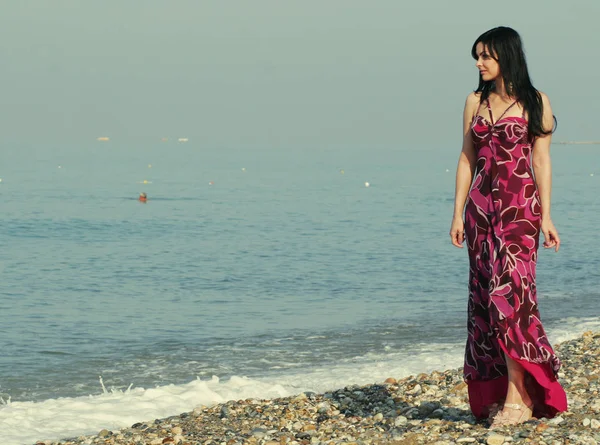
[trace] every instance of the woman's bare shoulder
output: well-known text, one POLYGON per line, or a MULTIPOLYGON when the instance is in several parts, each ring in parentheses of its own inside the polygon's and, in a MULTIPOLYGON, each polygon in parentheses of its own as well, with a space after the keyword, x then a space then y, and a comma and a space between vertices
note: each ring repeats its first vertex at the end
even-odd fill
POLYGON ((538 90, 542 103, 542 124, 545 129, 552 129, 555 124, 555 119, 551 105, 548 96, 544 93, 538 90))
POLYGON ((480 102, 481 93, 479 92, 472 92, 467 96, 465 104, 465 109, 474 111, 479 106, 480 102))
POLYGON ((471 106, 475 105, 479 105, 481 98, 481 93, 479 92, 473 92, 469 93, 466 99, 466 104, 471 106))
POLYGON ((541 91, 538 91, 542 100, 542 103, 545 107, 550 105, 550 101, 548 95, 541 91))

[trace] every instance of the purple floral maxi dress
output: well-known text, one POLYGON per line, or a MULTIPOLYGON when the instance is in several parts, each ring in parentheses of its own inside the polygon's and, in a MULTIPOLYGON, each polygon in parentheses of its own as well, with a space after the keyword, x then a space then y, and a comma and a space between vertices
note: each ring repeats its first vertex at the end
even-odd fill
POLYGON ((526 388, 534 401, 534 415, 551 417, 567 409, 566 395, 555 377, 561 365, 545 334, 538 310, 536 290, 536 266, 541 217, 540 201, 531 166, 532 141, 528 134, 528 125, 525 117, 504 116, 514 103, 494 122, 490 105, 487 101, 489 120, 477 113, 472 122, 471 133, 477 154, 476 171, 465 209, 465 231, 470 263, 468 313, 468 336, 465 355, 464 376, 468 386, 471 409, 476 417, 486 417, 490 404, 501 403, 506 394, 508 382, 505 354, 520 363, 527 372, 526 388))

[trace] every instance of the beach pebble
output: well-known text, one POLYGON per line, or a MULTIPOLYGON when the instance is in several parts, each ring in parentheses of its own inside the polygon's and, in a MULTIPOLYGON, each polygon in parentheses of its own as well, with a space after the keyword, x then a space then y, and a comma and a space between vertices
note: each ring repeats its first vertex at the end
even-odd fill
POLYGON ((430 417, 435 419, 439 419, 443 418, 444 414, 444 410, 437 408, 439 409, 435 409, 430 415, 430 417))
POLYGON ((298 431, 302 430, 303 426, 304 426, 302 422, 298 421, 299 422, 295 422, 292 426, 292 430, 297 431, 298 431))
POLYGON ((487 437, 486 442, 487 445, 500 445, 504 444, 505 440, 505 436, 493 433, 491 435, 487 437))
POLYGON ((263 428, 254 428, 251 433, 254 438, 260 439, 264 438, 267 434, 267 430, 263 428))
POLYGON ((416 396, 419 395, 422 391, 422 389, 421 385, 417 384, 410 390, 406 392, 408 394, 412 396, 416 396))
POLYGON ((397 426, 401 426, 407 424, 408 420, 406 417, 402 416, 398 416, 394 421, 394 425, 397 426))
POLYGON ((466 383, 464 382, 460 382, 451 389, 451 392, 459 394, 459 393, 463 393, 467 391, 468 388, 466 383))
POLYGON ((596 419, 591 419, 590 424, 591 428, 594 429, 599 429, 600 427, 600 421, 599 421, 596 419))
POLYGON ((98 437, 104 438, 107 437, 111 436, 112 434, 109 430, 105 429, 103 429, 98 433, 98 437))
POLYGON ((600 412, 600 400, 598 400, 594 402, 590 407, 594 412, 600 412))
POLYGON ((419 412, 418 408, 412 407, 408 407, 406 411, 402 411, 401 414, 405 415, 407 418, 412 419, 419 416, 419 412))
POLYGON ((220 412, 220 416, 221 418, 225 418, 229 417, 229 409, 226 405, 222 406, 220 412))

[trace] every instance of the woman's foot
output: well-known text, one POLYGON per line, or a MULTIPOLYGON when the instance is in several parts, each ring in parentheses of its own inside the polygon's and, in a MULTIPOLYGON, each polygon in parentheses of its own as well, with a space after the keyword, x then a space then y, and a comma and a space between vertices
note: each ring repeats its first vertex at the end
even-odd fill
POLYGON ((521 424, 531 419, 532 417, 533 404, 529 406, 522 404, 517 404, 505 403, 501 411, 499 411, 492 421, 490 429, 495 429, 506 426, 521 424))
POLYGON ((502 408, 504 401, 500 401, 502 402, 492 404, 487 407, 488 411, 488 415, 487 418, 490 425, 493 421, 493 420, 498 414, 502 409, 502 408))

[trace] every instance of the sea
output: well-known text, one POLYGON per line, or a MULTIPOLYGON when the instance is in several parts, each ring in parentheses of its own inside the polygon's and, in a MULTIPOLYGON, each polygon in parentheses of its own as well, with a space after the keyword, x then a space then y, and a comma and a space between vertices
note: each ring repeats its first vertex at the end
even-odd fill
MULTIPOLYGON (((190 137, 189 141, 112 141, 45 145, 21 142, 3 147, 0 161, 0 444, 19 445, 96 433, 193 410, 197 406, 248 398, 267 399, 310 391, 321 391, 461 366, 465 343, 468 269, 467 251, 451 246, 448 233, 453 209, 454 178, 458 149, 445 146, 260 148, 208 147, 190 137), (148 194, 147 203, 137 201, 141 192, 148 194)), ((568 340, 588 330, 600 330, 600 255, 597 244, 600 215, 600 158, 597 146, 553 146, 553 218, 563 241, 559 252, 541 249, 538 265, 538 291, 542 321, 552 343, 568 340)))

